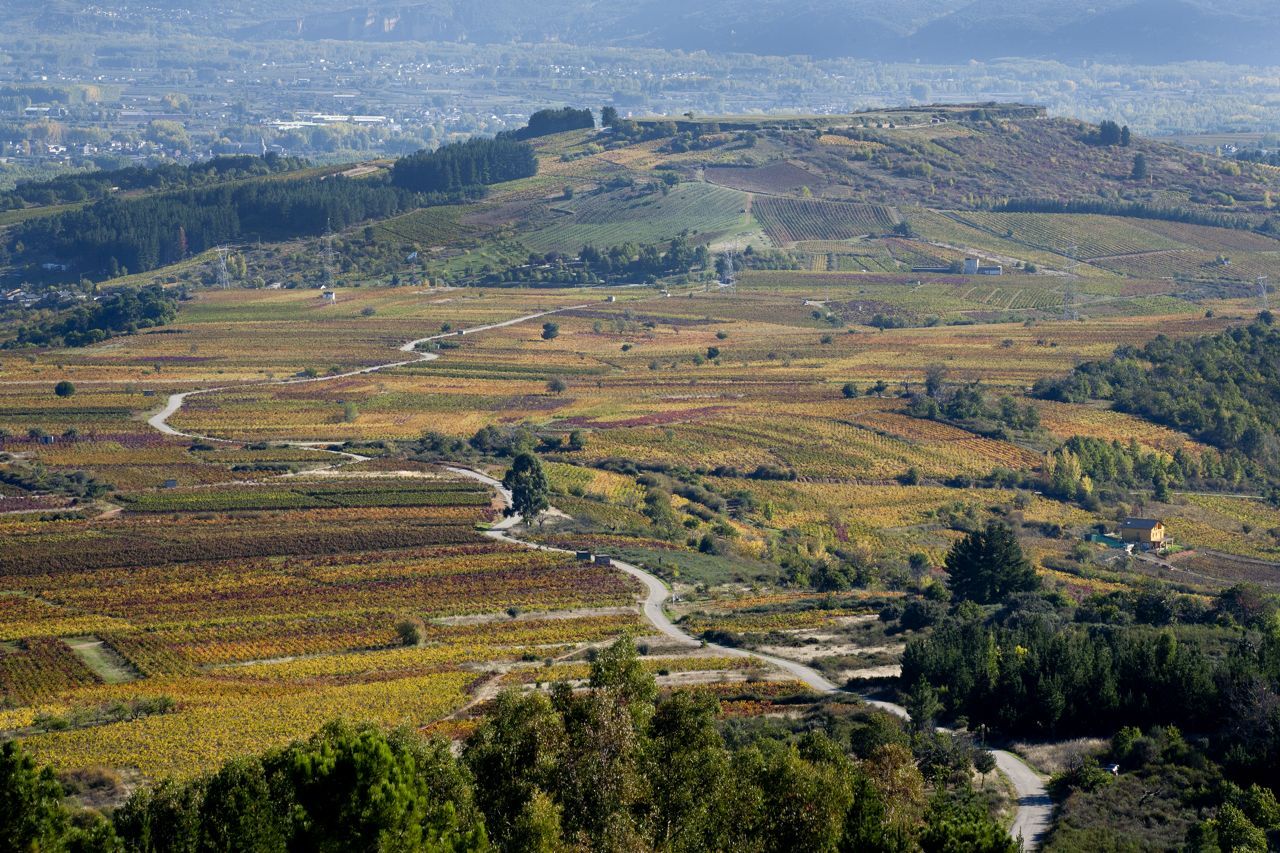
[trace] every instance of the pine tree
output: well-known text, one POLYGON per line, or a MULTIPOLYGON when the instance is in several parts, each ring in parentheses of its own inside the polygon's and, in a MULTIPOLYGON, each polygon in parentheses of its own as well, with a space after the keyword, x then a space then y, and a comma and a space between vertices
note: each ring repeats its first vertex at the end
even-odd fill
POLYGON ((983 530, 971 533, 952 547, 946 558, 945 566, 949 574, 949 587, 957 598, 984 604, 998 603, 1012 593, 1037 589, 1039 581, 1031 564, 1026 558, 1014 533, 1007 525, 992 520, 983 530))

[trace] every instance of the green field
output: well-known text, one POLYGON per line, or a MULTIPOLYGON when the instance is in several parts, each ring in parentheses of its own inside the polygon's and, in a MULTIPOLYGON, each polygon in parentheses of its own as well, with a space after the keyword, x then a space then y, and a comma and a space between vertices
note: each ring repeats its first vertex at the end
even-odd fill
POLYGON ((554 213, 550 222, 522 236, 521 240, 533 250, 575 252, 588 244, 604 247, 630 242, 641 244, 667 241, 686 231, 695 236, 712 238, 749 225, 746 214, 747 194, 735 190, 698 183, 679 184, 666 195, 651 193, 641 195, 609 193, 576 200, 566 207, 574 212, 554 213))

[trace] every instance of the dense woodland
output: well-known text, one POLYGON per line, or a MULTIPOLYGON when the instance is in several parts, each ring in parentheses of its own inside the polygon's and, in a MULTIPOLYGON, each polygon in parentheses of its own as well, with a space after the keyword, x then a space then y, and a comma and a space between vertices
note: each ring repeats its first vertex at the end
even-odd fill
POLYGON ((673 239, 664 247, 658 245, 627 243, 600 249, 590 245, 584 246, 577 258, 570 258, 554 252, 541 255, 531 254, 526 263, 487 273, 477 280, 478 284, 495 285, 513 283, 526 283, 536 285, 557 285, 596 284, 622 281, 635 282, 653 282, 662 277, 686 275, 696 270, 706 270, 711 266, 709 249, 704 245, 692 246, 686 234, 673 239))
POLYGON ((69 266, 72 272, 92 279, 152 270, 226 243, 256 240, 276 240, 319 235, 374 218, 387 218, 415 207, 420 201, 414 193, 380 182, 330 176, 323 179, 285 180, 259 180, 232 186, 158 194, 135 199, 107 197, 85 208, 25 222, 13 229, 7 251, 20 263, 49 257, 69 266))
POLYGON ((423 151, 398 159, 393 167, 391 179, 394 186, 421 193, 457 193, 493 184, 533 176, 537 171, 537 163, 532 147, 526 143, 507 138, 488 139, 474 138, 465 142, 446 145, 433 151, 423 151))
MULTIPOLYGON (((948 593, 954 605, 928 635, 910 640, 903 655, 901 683, 908 688, 908 707, 915 719, 933 717, 1006 736, 1051 740, 1083 735, 1107 736, 1137 729, 1196 732, 1198 765, 1220 775, 1217 789, 1202 792, 1202 806, 1220 803, 1227 785, 1274 785, 1274 768, 1280 765, 1280 644, 1278 602, 1258 587, 1242 583, 1220 591, 1211 601, 1154 584, 1123 591, 1095 594, 1078 605, 1056 593, 1042 592, 1008 529, 993 525, 956 543, 947 557, 948 593)), ((1113 746, 1120 760, 1140 765, 1144 760, 1113 746)), ((1255 819, 1256 828, 1280 825, 1280 821, 1266 816, 1255 819)), ((1062 849, 1104 849, 1081 842, 1062 849)), ((908 608, 892 614, 907 626, 908 608)), ((1085 786, 1109 784, 1110 778, 1094 781, 1085 786)), ((1076 781, 1088 768, 1075 767, 1076 781)))
POLYGON ((1142 348, 1123 347, 1109 360, 1082 364, 1066 377, 1038 381, 1034 392, 1045 399, 1078 402, 1093 398, 1112 400, 1117 410, 1133 413, 1184 432, 1225 452, 1228 458, 1239 452, 1275 478, 1280 470, 1280 437, 1275 426, 1280 422, 1280 332, 1273 315, 1265 311, 1254 323, 1214 335, 1175 342, 1160 335, 1142 348))
POLYGON ((590 109, 576 109, 569 106, 557 109, 545 109, 534 112, 530 117, 526 127, 510 132, 511 139, 526 140, 572 130, 583 129, 591 129, 595 127, 594 117, 590 109))

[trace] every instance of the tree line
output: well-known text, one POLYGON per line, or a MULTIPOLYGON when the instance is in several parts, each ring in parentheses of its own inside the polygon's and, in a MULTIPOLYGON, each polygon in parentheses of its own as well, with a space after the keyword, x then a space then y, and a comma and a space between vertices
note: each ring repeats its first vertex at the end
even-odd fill
POLYGON ((1115 408, 1176 429, 1221 450, 1229 460, 1238 453, 1255 464, 1258 471, 1274 479, 1280 468, 1280 434, 1280 331, 1271 312, 1263 312, 1252 324, 1193 339, 1174 341, 1161 334, 1140 349, 1129 346, 1118 348, 1110 360, 1083 363, 1065 377, 1038 380, 1032 392, 1041 398, 1080 403, 1088 399, 1111 399, 1115 408))
POLYGON ((74 203, 101 198, 117 191, 146 190, 165 190, 199 186, 296 170, 308 165, 306 160, 269 153, 264 156, 242 155, 221 156, 189 165, 169 163, 152 166, 130 166, 125 168, 60 175, 47 180, 22 183, 13 189, 0 194, 0 210, 37 206, 74 203))
POLYGON ((187 190, 135 198, 106 197, 82 209, 31 220, 13 227, 7 250, 17 262, 46 258, 56 258, 84 276, 97 277, 148 271, 229 242, 253 240, 279 240, 324 234, 329 229, 340 230, 365 220, 391 217, 419 205, 423 200, 413 192, 378 181, 329 176, 297 180, 260 179, 239 185, 187 190))
POLYGON ((1087 436, 1073 436, 1046 455, 1044 470, 1045 485, 1050 493, 1062 499, 1086 501, 1101 489, 1116 487, 1123 489, 1151 489, 1157 501, 1168 501, 1170 487, 1191 486, 1207 489, 1239 487, 1265 481, 1265 476, 1258 465, 1234 450, 1225 456, 1209 447, 1196 455, 1181 447, 1170 455, 1142 449, 1133 437, 1126 443, 1087 436))
POLYGON ((1122 217, 1168 221, 1242 230, 1252 230, 1260 226, 1256 220, 1243 216, 1236 216, 1181 206, 1162 205, 1145 202, 1133 202, 1077 199, 1071 200, 1040 198, 1014 199, 995 205, 991 209, 997 212, 1096 214, 1122 217))
POLYGON ((164 290, 160 285, 149 285, 142 288, 122 288, 50 318, 18 327, 16 336, 3 344, 4 348, 28 346, 49 347, 73 347, 86 346, 120 334, 130 334, 140 329, 165 325, 173 320, 178 310, 178 293, 164 290))
POLYGON ((1075 609, 1063 598, 1039 593, 1039 581, 1008 526, 994 522, 954 544, 946 558, 947 586, 954 607, 927 637, 908 641, 902 660, 901 684, 910 687, 912 705, 932 708, 943 717, 984 725, 1013 736, 1050 737, 1107 734, 1123 726, 1171 725, 1212 734, 1215 754, 1243 778, 1261 781, 1280 758, 1280 603, 1257 588, 1243 585, 1221 591, 1208 609, 1195 598, 1152 589, 1097 596, 1075 609))
POLYGON ((594 129, 595 123, 591 109, 577 109, 567 106, 559 109, 547 109, 536 111, 530 116, 526 127, 502 134, 516 140, 521 141, 578 129, 594 129))
POLYGON ((108 821, 95 813, 70 814, 53 772, 38 767, 13 742, 0 749, 0 845, 7 849, 62 849, 150 853, 211 850, 300 851, 712 851, 850 853, 854 851, 1014 853, 1018 848, 969 785, 975 764, 989 772, 991 764, 959 738, 922 730, 909 732, 884 712, 836 705, 804 727, 771 722, 729 725, 718 722, 718 702, 707 692, 676 691, 661 697, 628 638, 594 656, 586 690, 558 684, 548 693, 503 692, 455 757, 447 742, 404 730, 386 733, 376 727, 334 722, 306 741, 229 762, 212 775, 140 789, 108 821))
POLYGON ((443 146, 433 151, 423 150, 397 160, 392 168, 391 181, 395 187, 422 193, 454 193, 467 191, 497 183, 533 176, 537 171, 537 161, 531 146, 515 139, 501 137, 493 139, 476 138, 443 146))

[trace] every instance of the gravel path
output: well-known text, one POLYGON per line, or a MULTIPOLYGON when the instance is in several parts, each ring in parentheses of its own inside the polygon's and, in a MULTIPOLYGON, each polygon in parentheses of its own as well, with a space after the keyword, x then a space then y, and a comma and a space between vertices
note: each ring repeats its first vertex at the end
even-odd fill
MULTIPOLYGON (((641 582, 646 591, 642 604, 643 615, 662 635, 681 645, 708 648, 724 655, 758 659, 782 670, 817 692, 834 693, 844 691, 816 670, 800 663, 760 652, 704 643, 687 634, 669 619, 663 607, 671 594, 663 581, 640 567, 614 559, 611 565, 641 582)), ((184 432, 169 425, 167 420, 178 412, 188 397, 234 388, 330 381, 436 359, 437 353, 416 353, 421 344, 457 335, 472 334, 522 323, 563 311, 589 307, 585 304, 530 314, 505 321, 455 332, 442 333, 410 341, 400 347, 400 352, 413 353, 416 357, 333 375, 261 382, 194 390, 170 395, 163 409, 148 419, 148 424, 163 434, 203 440, 226 442, 230 440, 184 432)), ((1008 751, 994 750, 997 766, 1013 785, 1019 798, 1018 810, 1010 832, 1015 839, 1022 839, 1026 849, 1037 849, 1051 822, 1052 804, 1042 778, 1018 757, 1008 751)), ((568 553, 574 552, 521 540, 511 530, 522 520, 517 516, 508 516, 491 527, 485 535, 493 539, 532 549, 568 553)), ((458 466, 443 466, 450 472, 492 486, 509 506, 511 495, 498 480, 482 472, 458 466)), ((861 697, 869 704, 905 719, 910 718, 905 708, 893 703, 861 697)), ((297 446, 324 447, 325 442, 286 442, 297 446)), ((332 451, 359 462, 363 457, 343 451, 332 451)))

